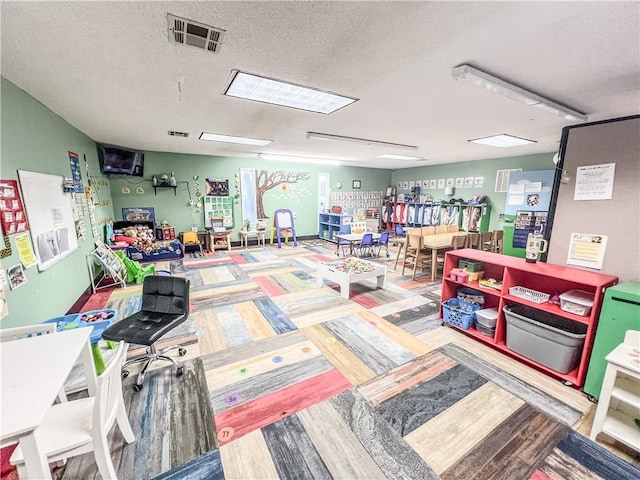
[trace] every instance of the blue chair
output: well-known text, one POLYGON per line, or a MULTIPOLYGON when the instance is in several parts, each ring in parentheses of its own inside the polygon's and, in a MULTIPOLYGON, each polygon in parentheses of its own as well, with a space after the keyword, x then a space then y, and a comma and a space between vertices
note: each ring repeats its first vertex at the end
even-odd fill
POLYGON ((364 234, 363 235, 362 239, 359 244, 353 247, 354 253, 358 256, 363 257, 366 251, 371 257, 373 253, 373 234, 369 232, 364 234))
POLYGON ((381 234, 381 235, 377 241, 374 241, 373 246, 374 251, 377 248, 376 256, 379 256, 382 248, 384 247, 386 252, 386 257, 389 258, 388 244, 389 242, 389 233, 390 232, 386 231, 381 234))
POLYGON ((398 237, 406 237, 406 234, 402 225, 398 224, 396 224, 395 227, 395 236, 398 237))

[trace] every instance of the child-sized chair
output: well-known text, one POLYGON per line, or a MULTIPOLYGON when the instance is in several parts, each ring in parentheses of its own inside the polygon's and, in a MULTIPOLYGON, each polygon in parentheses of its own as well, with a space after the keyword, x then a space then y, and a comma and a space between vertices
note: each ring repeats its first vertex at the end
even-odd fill
POLYGON ((133 282, 134 280, 138 284, 142 284, 146 276, 151 275, 155 275, 155 264, 150 264, 143 266, 138 262, 130 259, 125 256, 122 260, 125 266, 127 275, 126 279, 127 283, 133 282))

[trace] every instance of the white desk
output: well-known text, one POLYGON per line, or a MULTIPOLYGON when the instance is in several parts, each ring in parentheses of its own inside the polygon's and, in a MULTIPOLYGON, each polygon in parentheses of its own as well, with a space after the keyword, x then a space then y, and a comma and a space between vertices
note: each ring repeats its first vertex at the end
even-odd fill
POLYGON ((363 232, 365 233, 351 234, 335 234, 333 238, 337 239, 336 255, 340 256, 339 255, 339 250, 341 245, 342 247, 345 243, 340 242, 348 242, 350 250, 350 255, 353 255, 353 248, 355 244, 358 244, 366 233, 372 233, 372 238, 374 242, 380 238, 381 234, 372 232, 363 232))
POLYGON ((248 231, 242 230, 238 233, 240 233, 241 243, 241 247, 243 243, 246 251, 248 248, 248 240, 251 238, 256 238, 258 247, 261 243, 264 248, 265 244, 265 236, 266 230, 258 230, 248 231))
POLYGON ((1 374, 0 379, 0 419, 1 423, 0 444, 4 446, 18 442, 22 447, 29 479, 52 479, 45 453, 41 452, 38 443, 38 428, 48 409, 52 404, 77 360, 81 359, 87 376, 89 395, 95 395, 96 387, 95 368, 89 340, 92 328, 80 328, 62 332, 0 343, 1 374))

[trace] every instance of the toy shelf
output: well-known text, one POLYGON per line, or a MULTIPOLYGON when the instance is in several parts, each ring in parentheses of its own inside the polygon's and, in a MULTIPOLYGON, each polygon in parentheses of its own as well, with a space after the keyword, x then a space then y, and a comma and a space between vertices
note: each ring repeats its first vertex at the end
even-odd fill
POLYGON ((451 325, 471 337, 507 354, 512 357, 566 383, 578 387, 583 386, 590 357, 605 289, 618 283, 618 277, 569 267, 538 262, 529 264, 523 259, 472 249, 460 249, 446 253, 443 275, 441 302, 457 296, 457 290, 462 286, 476 290, 483 293, 485 302, 482 308, 498 308, 498 316, 494 337, 483 335, 472 326, 467 330, 451 325), (566 319, 586 326, 586 332, 577 367, 566 373, 561 373, 537 362, 507 347, 507 324, 503 306, 522 305, 566 319), (516 286, 522 287, 553 296, 575 288, 593 294, 593 306, 588 316, 581 316, 562 310, 558 305, 547 302, 537 303, 510 294, 509 289, 516 286), (460 259, 484 262, 484 278, 492 278, 503 282, 499 290, 481 286, 477 281, 462 283, 451 278, 451 269, 457 268, 460 259))

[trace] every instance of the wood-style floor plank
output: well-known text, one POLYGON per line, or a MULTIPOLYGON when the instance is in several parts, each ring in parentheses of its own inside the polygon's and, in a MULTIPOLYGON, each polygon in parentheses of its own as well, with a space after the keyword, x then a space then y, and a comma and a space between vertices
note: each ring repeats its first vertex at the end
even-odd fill
POLYGON ((221 445, 240 437, 253 430, 261 428, 343 391, 351 387, 350 382, 337 370, 333 369, 322 374, 301 382, 291 385, 273 393, 267 394, 258 399, 225 411, 220 414, 215 415, 215 423, 219 432, 225 430, 233 433, 225 435, 218 434, 218 439, 221 445))
POLYGON ((382 471, 367 452, 358 439, 348 427, 340 416, 327 400, 309 407, 297 413, 299 419, 325 463, 333 478, 342 479, 383 480, 387 478, 382 471))
POLYGON ((280 479, 261 431, 260 429, 250 432, 234 441, 220 447, 220 451, 225 480, 248 480, 252 479, 275 480, 280 479))
POLYGON ((316 325, 307 327, 302 330, 306 336, 339 371, 354 385, 358 385, 367 381, 375 377, 375 372, 368 367, 363 361, 340 342, 336 341, 331 343, 327 340, 333 337, 333 334, 320 325, 316 325))
POLYGON ((218 414, 226 410, 259 398, 266 394, 273 393, 292 384, 300 382, 324 373, 334 368, 328 360, 322 356, 307 356, 298 361, 288 364, 281 363, 275 364, 273 369, 250 378, 239 377, 238 381, 232 384, 212 389, 210 394, 211 402, 214 412, 218 414))
POLYGON ((235 305, 237 312, 243 319, 249 333, 253 340, 258 340, 271 337, 276 334, 271 326, 253 302, 242 302, 235 305))
POLYGON ((441 474, 448 468, 461 458, 501 423, 520 407, 524 402, 496 385, 489 382, 480 387, 428 422, 407 435, 405 439, 424 460, 433 468, 436 473, 441 474), (450 448, 455 444, 455 449, 450 448))
POLYGON ((292 415, 263 428, 262 431, 276 468, 281 479, 305 479, 312 480, 331 479, 332 477, 324 461, 296 415, 292 415))
POLYGON ((415 358, 414 354, 384 335, 373 325, 354 316, 346 316, 321 324, 374 370, 377 374, 381 374, 399 365, 407 362, 415 358))
POLYGON ((277 336, 234 347, 208 355, 203 355, 202 360, 206 372, 219 367, 225 367, 234 362, 240 362, 268 352, 276 352, 280 349, 307 341, 305 335, 299 330, 295 330, 277 336))
POLYGON ((375 314, 368 311, 362 311, 357 313, 357 316, 369 324, 375 323, 376 328, 386 336, 416 356, 420 356, 430 352, 433 348, 417 338, 375 314))
POLYGON ((210 389, 220 388, 226 386, 231 385, 244 379, 250 379, 270 371, 275 370, 287 365, 292 365, 309 358, 320 356, 320 352, 311 341, 306 340, 300 343, 284 347, 275 352, 268 352, 249 359, 244 359, 236 362, 232 362, 227 365, 213 369, 206 370, 206 377, 210 389), (281 357, 281 359, 274 361, 274 357, 281 357))
POLYGON ((365 384, 358 387, 358 391, 374 406, 379 404, 438 375, 458 364, 453 359, 439 352, 431 352, 424 356, 400 366, 388 372, 365 384))
POLYGON ((226 349, 228 345, 225 341, 223 331, 218 321, 216 312, 212 310, 203 310, 192 314, 196 331, 201 331, 203 335, 198 335, 197 338, 201 355, 205 355, 226 349))
POLYGON ((382 418, 354 388, 329 398, 329 402, 338 413, 345 423, 359 440, 378 466, 389 479, 440 480, 436 474, 408 444, 400 436, 387 421, 382 418))

